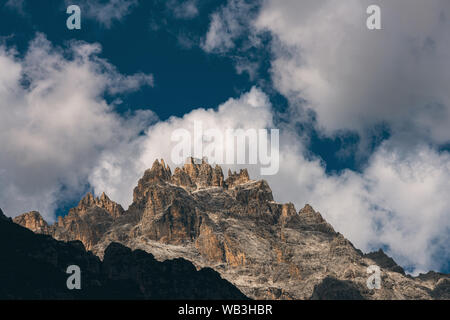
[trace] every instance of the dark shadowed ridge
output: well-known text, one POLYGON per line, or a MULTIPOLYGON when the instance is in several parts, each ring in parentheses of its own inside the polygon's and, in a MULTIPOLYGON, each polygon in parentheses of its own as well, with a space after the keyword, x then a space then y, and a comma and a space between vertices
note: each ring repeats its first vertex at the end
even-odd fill
POLYGON ((139 250, 133 251, 117 243, 111 243, 105 253, 104 262, 90 252, 86 252, 81 241, 61 242, 47 235, 37 234, 7 219, 0 210, 0 289, 0 299, 247 299, 235 286, 220 277, 218 273, 210 269, 204 269, 197 271, 193 264, 183 259, 170 260, 159 263, 152 255, 139 250), (70 275, 65 272, 69 265, 78 265, 81 270, 81 290, 68 290, 66 284, 67 279, 70 275))

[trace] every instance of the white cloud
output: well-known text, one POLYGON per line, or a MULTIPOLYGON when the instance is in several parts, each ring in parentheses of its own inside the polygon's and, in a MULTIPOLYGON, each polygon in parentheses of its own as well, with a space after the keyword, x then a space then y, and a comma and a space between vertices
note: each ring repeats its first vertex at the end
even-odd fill
POLYGON ((199 13, 198 4, 198 0, 170 0, 166 2, 167 9, 168 7, 173 13, 176 18, 181 19, 191 19, 197 17, 199 13))
POLYGON ((274 82, 279 91, 288 97, 294 105, 299 99, 306 100, 306 106, 316 112, 320 128, 328 134, 334 134, 340 130, 355 130, 362 134, 381 123, 389 124, 394 134, 407 134, 412 139, 420 139, 438 143, 447 143, 450 139, 450 96, 446 85, 450 80, 450 6, 448 1, 442 0, 423 1, 419 0, 375 1, 364 0, 336 1, 329 0, 309 1, 278 1, 266 0, 253 26, 260 31, 269 31, 275 38, 273 45, 274 59, 272 63, 272 73, 274 82), (371 4, 378 4, 381 8, 382 30, 371 31, 366 28, 366 8, 371 4))
POLYGON ((245 0, 229 0, 226 5, 222 7, 211 15, 211 19, 208 31, 201 45, 205 52, 224 53, 235 47, 235 42, 244 32, 248 30, 248 25, 251 21, 251 13, 256 4, 245 0))
POLYGON ((143 122, 147 124, 155 116, 150 112, 138 112, 139 119, 133 118, 125 119, 117 115, 112 108, 102 98, 104 93, 114 94, 136 90, 143 85, 151 85, 153 80, 151 75, 140 74, 128 76, 120 75, 112 65, 96 56, 100 51, 99 45, 75 42, 64 52, 58 48, 54 48, 43 35, 39 35, 32 41, 24 58, 19 58, 14 51, 0 46, 0 69, 9 71, 0 74, 0 143, 1 147, 0 160, 0 202, 6 214, 13 216, 33 209, 41 211, 49 220, 54 220, 55 197, 62 185, 75 192, 80 192, 86 182, 86 177, 102 152, 116 144, 136 136, 143 127, 143 122))
POLYGON ((447 194, 450 189, 450 156, 448 152, 439 153, 426 146, 419 146, 406 154, 394 152, 388 144, 374 155, 369 166, 365 172, 365 177, 369 182, 369 191, 372 204, 385 209, 377 212, 376 218, 383 227, 378 233, 380 243, 389 243, 392 252, 399 256, 400 261, 407 263, 413 261, 416 267, 425 271, 430 267, 437 268, 439 264, 447 262, 450 257, 450 252, 448 248, 450 224, 450 199, 447 194), (431 257, 437 254, 437 248, 442 248, 444 252, 439 252, 440 257, 431 257))
MULTIPOLYGON (((109 0, 105 1, 99 0, 81 0, 75 4, 79 5, 82 11, 82 16, 84 15, 88 17, 96 20, 102 25, 106 28, 110 28, 115 21, 121 21, 125 16, 129 15, 134 8, 138 5, 138 0, 109 0)), ((69 5, 74 4, 72 1, 66 0, 66 4, 69 5)))

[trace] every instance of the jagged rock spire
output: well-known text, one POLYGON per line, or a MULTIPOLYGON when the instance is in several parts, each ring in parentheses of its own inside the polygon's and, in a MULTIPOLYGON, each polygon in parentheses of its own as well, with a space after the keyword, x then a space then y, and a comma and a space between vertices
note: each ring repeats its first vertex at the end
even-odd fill
POLYGON ((169 181, 171 177, 172 176, 171 171, 168 165, 166 165, 163 159, 161 159, 161 163, 158 159, 154 161, 154 162, 151 169, 148 170, 144 173, 143 182, 148 183, 152 182, 156 182, 169 181))
POLYGON ((78 205, 78 207, 92 207, 90 206, 94 205, 95 199, 92 193, 90 192, 88 192, 80 201, 78 205))
POLYGON ((101 208, 107 211, 112 217, 116 218, 120 216, 125 212, 121 205, 113 201, 103 192, 101 196, 96 198, 91 192, 88 192, 84 198, 80 201, 77 207, 71 209, 71 212, 77 213, 77 214, 81 215, 85 214, 88 210, 92 208, 97 207, 101 208))
POLYGON ((228 188, 231 188, 236 186, 242 184, 246 183, 250 181, 249 175, 247 169, 241 169, 239 173, 233 172, 233 174, 229 168, 228 175, 228 176, 225 182, 228 188))
POLYGON ((302 225, 307 226, 312 229, 331 234, 335 234, 335 230, 322 216, 319 212, 315 211, 311 205, 306 204, 304 208, 299 211, 299 219, 302 225))
POLYGON ((173 176, 168 165, 166 165, 163 159, 157 160, 153 163, 152 168, 146 171, 135 189, 135 200, 145 190, 148 185, 156 183, 171 183, 189 189, 195 189, 213 187, 234 188, 235 186, 249 182, 250 178, 247 169, 241 169, 239 173, 228 171, 228 177, 225 181, 222 167, 219 165, 211 166, 205 157, 200 160, 190 157, 186 159, 184 166, 175 168, 173 176))
POLYGON ((300 217, 302 217, 304 221, 310 224, 313 224, 324 223, 325 221, 319 212, 317 212, 313 209, 311 205, 307 204, 306 204, 303 209, 302 208, 299 212, 300 217))
POLYGON ((220 187, 224 187, 224 178, 222 169, 218 164, 213 168, 207 161, 204 157, 199 164, 194 158, 190 157, 182 168, 177 168, 172 179, 172 183, 185 187, 190 188, 220 187))

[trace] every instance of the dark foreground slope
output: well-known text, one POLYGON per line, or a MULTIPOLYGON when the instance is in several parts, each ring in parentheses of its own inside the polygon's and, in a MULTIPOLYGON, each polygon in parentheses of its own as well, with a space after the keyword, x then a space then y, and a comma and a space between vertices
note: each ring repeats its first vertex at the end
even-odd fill
POLYGON ((208 268, 197 271, 193 264, 183 259, 177 259, 160 262, 154 259, 153 255, 140 250, 132 250, 117 243, 111 243, 106 250, 103 261, 85 249, 81 241, 64 242, 55 240, 51 236, 36 234, 6 218, 0 209, 0 299, 242 299, 246 298, 241 292, 227 281, 222 279, 218 273, 208 268), (70 275, 65 273, 69 265, 78 265, 81 270, 81 290, 68 290, 66 284, 67 279, 70 275))

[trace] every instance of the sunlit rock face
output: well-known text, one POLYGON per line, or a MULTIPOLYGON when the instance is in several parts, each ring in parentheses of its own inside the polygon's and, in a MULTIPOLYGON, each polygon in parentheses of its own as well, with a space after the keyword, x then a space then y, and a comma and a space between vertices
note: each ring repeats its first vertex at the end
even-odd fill
POLYGON ((123 215, 124 211, 120 205, 112 201, 103 193, 99 198, 95 198, 90 192, 79 202, 78 206, 70 210, 67 216, 63 218, 59 217, 58 221, 53 225, 49 226, 38 212, 33 211, 14 218, 15 222, 35 232, 50 235, 59 240, 70 241, 77 240, 81 241, 88 250, 92 249, 93 245, 97 243, 112 224, 114 220, 123 215))

